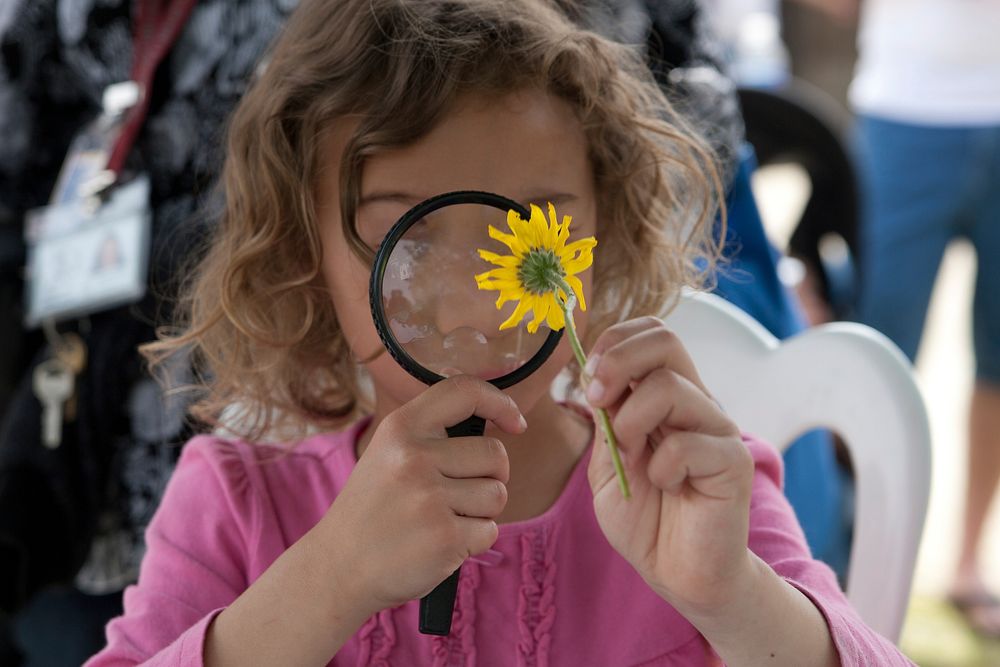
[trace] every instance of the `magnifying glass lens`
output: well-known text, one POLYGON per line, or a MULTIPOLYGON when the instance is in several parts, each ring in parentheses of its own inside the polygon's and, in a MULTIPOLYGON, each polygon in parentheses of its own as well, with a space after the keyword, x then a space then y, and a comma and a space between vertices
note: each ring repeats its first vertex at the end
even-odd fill
POLYGON ((516 301, 509 301, 497 308, 497 292, 478 289, 475 276, 497 267, 480 257, 479 249, 502 255, 511 255, 510 248, 489 236, 489 226, 507 232, 505 212, 494 207, 477 204, 456 204, 433 211, 409 227, 390 252, 381 283, 381 298, 387 324, 400 347, 419 365, 444 377, 467 373, 488 381, 512 373, 530 360, 543 346, 550 332, 544 325, 533 334, 528 333, 525 319, 516 326, 501 331, 500 327, 514 312, 516 301))

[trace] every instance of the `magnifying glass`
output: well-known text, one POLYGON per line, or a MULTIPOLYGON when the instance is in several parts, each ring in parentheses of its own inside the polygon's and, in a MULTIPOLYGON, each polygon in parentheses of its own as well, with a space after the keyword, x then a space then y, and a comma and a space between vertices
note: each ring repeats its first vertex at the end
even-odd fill
MULTIPOLYGON (((374 262, 369 292, 372 314, 379 336, 392 357, 410 374, 429 385, 458 374, 475 375, 503 390, 530 376, 553 352, 563 333, 541 325, 535 333, 529 333, 524 323, 501 331, 500 325, 512 315, 517 302, 508 302, 498 310, 495 292, 479 290, 474 276, 494 268, 479 256, 478 249, 501 253, 510 249, 491 237, 488 229, 506 230, 507 211, 514 210, 526 221, 531 213, 521 204, 497 194, 477 191, 455 191, 435 196, 414 206, 397 221, 380 244, 374 262)), ((458 569, 420 602, 419 631, 424 634, 447 635, 450 630, 459 575, 458 569)), ((477 436, 484 434, 485 420, 475 415, 446 429, 448 437, 477 436)))

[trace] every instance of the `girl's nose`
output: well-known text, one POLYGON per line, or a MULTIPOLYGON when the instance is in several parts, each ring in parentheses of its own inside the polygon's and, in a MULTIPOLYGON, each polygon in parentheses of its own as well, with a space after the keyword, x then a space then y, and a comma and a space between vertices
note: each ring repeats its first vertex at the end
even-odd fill
POLYGON ((463 327, 474 329, 489 337, 496 337, 499 333, 499 325, 504 321, 503 314, 512 312, 512 307, 498 310, 495 305, 496 293, 479 289, 475 279, 476 275, 489 270, 494 267, 479 256, 479 249, 494 250, 497 243, 489 237, 488 226, 498 224, 499 211, 480 206, 456 206, 441 215, 427 234, 433 244, 433 250, 427 256, 433 264, 432 270, 434 274, 437 326, 443 335, 463 327))
POLYGON ((472 329, 489 338, 499 336, 499 326, 504 320, 502 316, 509 309, 498 310, 495 304, 496 294, 479 289, 475 281, 475 274, 480 268, 479 263, 469 262, 460 262, 461 266, 442 275, 435 298, 437 302, 435 308, 437 329, 445 336, 457 329, 472 329))

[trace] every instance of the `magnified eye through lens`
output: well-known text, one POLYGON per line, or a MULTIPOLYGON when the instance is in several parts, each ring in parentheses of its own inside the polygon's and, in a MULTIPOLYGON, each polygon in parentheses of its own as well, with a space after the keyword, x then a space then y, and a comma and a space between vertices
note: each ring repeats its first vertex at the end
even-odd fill
POLYGON ((544 327, 529 335, 524 323, 501 332, 500 326, 513 312, 517 303, 510 301, 497 308, 497 293, 479 289, 474 276, 494 268, 479 255, 480 249, 498 253, 510 253, 508 248, 490 236, 489 228, 506 231, 507 211, 482 204, 454 204, 425 215, 406 229, 389 250, 382 277, 380 297, 386 323, 397 343, 413 361, 435 374, 446 377, 467 373, 489 381, 507 375, 522 367, 541 350, 551 331, 544 327))

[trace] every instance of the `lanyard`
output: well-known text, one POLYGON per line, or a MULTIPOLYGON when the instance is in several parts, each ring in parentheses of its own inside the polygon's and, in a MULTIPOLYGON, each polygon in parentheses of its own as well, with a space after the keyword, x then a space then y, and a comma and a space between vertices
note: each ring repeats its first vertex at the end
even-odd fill
POLYGON ((119 175, 149 110, 151 88, 158 67, 177 40, 197 0, 136 0, 134 4, 133 31, 133 60, 130 78, 138 84, 140 92, 139 101, 129 111, 108 159, 107 169, 119 175))

